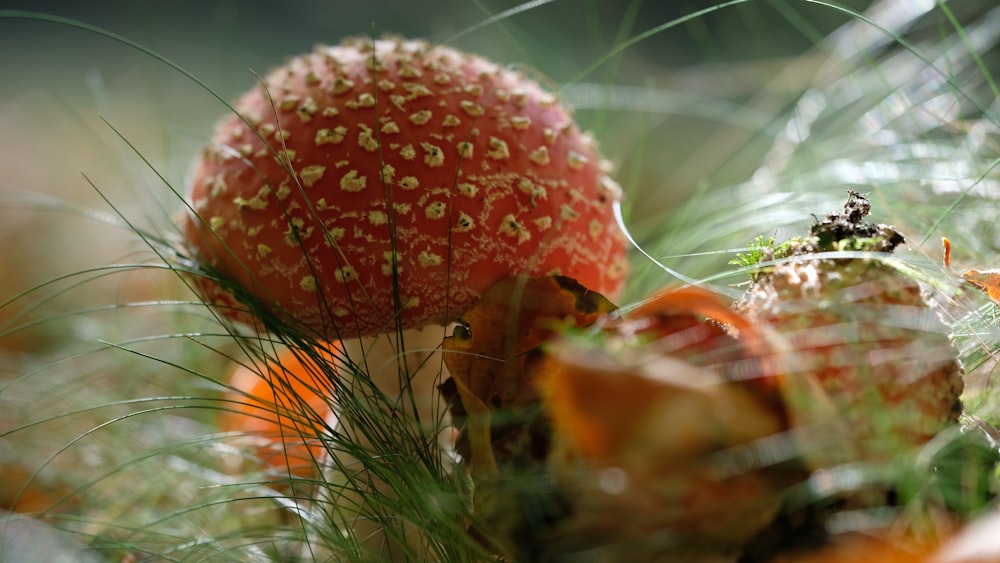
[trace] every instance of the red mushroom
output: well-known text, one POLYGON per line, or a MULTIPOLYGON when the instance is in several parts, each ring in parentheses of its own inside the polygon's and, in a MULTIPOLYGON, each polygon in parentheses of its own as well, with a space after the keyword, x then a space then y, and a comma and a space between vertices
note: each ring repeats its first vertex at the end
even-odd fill
MULTIPOLYGON (((592 139, 579 128, 556 98, 523 74, 451 48, 400 39, 355 39, 291 59, 235 103, 237 113, 224 118, 195 167, 190 196, 193 213, 186 215, 183 227, 193 256, 271 311, 329 338, 382 333, 398 326, 404 329, 455 321, 491 285, 511 275, 561 274, 614 299, 620 292, 626 271, 625 242, 614 218, 613 206, 621 190, 610 178, 592 139)), ((203 289, 210 302, 233 306, 237 301, 206 277, 203 289)))
MULTIPOLYGON (((414 346, 408 331, 406 348, 396 338, 377 338, 390 348, 384 357, 407 362, 405 371, 394 361, 369 361, 382 355, 358 336, 376 336, 456 321, 491 286, 513 275, 536 276, 560 274, 613 299, 619 295, 626 274, 625 241, 613 214, 621 193, 590 137, 582 132, 555 97, 520 73, 456 50, 419 41, 355 39, 291 59, 235 103, 236 112, 224 118, 194 168, 189 197, 192 212, 181 218, 188 254, 212 275, 197 279, 204 297, 227 317, 254 321, 239 310, 271 314, 281 323, 312 332, 317 339, 342 340, 346 357, 359 358, 372 382, 387 392, 404 384, 417 398, 418 422, 435 419, 434 383, 414 374, 423 355, 440 343, 440 332, 425 346, 414 346)), ((379 522, 361 517, 354 533, 377 543, 379 522)), ((345 435, 352 435, 352 421, 341 419, 345 435)), ((375 478, 373 489, 390 488, 375 478)), ((423 368, 432 379, 440 374, 423 368)))

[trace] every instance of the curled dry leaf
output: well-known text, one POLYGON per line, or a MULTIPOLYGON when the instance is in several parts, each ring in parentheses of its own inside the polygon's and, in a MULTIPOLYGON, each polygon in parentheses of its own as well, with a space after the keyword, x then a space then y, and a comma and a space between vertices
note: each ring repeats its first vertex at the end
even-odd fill
POLYGON ((817 550, 778 556, 773 563, 844 563, 867 562, 890 563, 993 563, 1000 560, 1000 544, 997 539, 1000 528, 1000 513, 992 511, 967 524, 960 526, 939 514, 937 520, 939 528, 932 537, 914 538, 894 530, 881 533, 846 533, 831 537, 827 545, 817 550))
POLYGON ((769 458, 760 442, 778 438, 787 425, 779 390, 761 362, 761 346, 765 345, 754 328, 713 293, 695 287, 661 292, 632 311, 602 323, 602 334, 592 341, 567 338, 550 345, 537 371, 547 413, 552 420, 555 445, 548 467, 569 503, 568 514, 548 532, 550 540, 563 551, 581 550, 597 554, 642 557, 700 557, 707 553, 722 555, 732 553, 771 521, 779 507, 782 489, 794 474, 771 466, 783 460, 769 458), (739 341, 731 334, 734 329, 741 333, 739 341))
MULTIPOLYGON (((1000 303, 1000 270, 991 269, 982 271, 974 269, 970 269, 963 273, 961 277, 970 284, 984 293, 994 302, 1000 303)), ((951 269, 951 260, 952 246, 949 238, 943 237, 942 241, 944 248, 944 256, 943 260, 946 268, 951 269)))
POLYGON ((499 464, 520 463, 541 463, 548 452, 548 432, 538 427, 542 423, 537 416, 538 397, 529 366, 538 356, 540 346, 554 338, 562 328, 587 326, 616 308, 607 299, 566 277, 552 276, 539 278, 512 277, 504 280, 487 290, 476 306, 464 315, 454 334, 443 341, 444 359, 452 380, 444 385, 442 391, 450 402, 453 418, 457 424, 467 426, 457 446, 459 452, 477 474, 496 474, 499 464), (503 412, 503 422, 494 421, 493 414, 503 412))
POLYGON ((779 435, 788 426, 778 390, 764 365, 767 344, 750 323, 710 291, 694 288, 664 291, 622 315, 605 299, 564 278, 511 279, 491 288, 443 346, 453 382, 442 391, 450 397, 454 417, 466 426, 459 452, 472 465, 477 523, 471 531, 500 553, 564 555, 578 552, 643 557, 698 553, 729 554, 770 522, 779 507, 781 489, 799 472, 771 467, 781 461, 769 458, 759 442, 779 435), (557 329, 593 325, 584 331, 557 329))
MULTIPOLYGON (((746 319, 730 309, 716 294, 693 286, 659 292, 622 316, 601 322, 603 333, 594 345, 581 345, 580 340, 566 339, 547 348, 554 361, 545 363, 537 381, 546 391, 547 409, 559 435, 582 454, 598 460, 632 448, 627 442, 653 412, 690 421, 680 425, 652 423, 650 430, 659 436, 655 439, 670 447, 693 443, 714 444, 741 442, 745 439, 717 434, 723 429, 760 436, 768 433, 756 427, 753 412, 757 403, 768 412, 766 420, 782 413, 776 383, 764 374, 761 364, 765 342, 746 319), (693 412, 700 412, 700 407, 670 409, 667 402, 690 406, 704 399, 709 404, 730 401, 745 403, 747 419, 736 425, 702 425, 699 417, 688 417, 693 412), (695 438, 679 434, 704 432, 710 426, 715 436, 695 438), (756 397, 738 398, 749 393, 756 397), (732 335, 739 332, 739 341, 732 335)), ((735 405, 731 408, 711 408, 712 416, 739 416, 742 411, 735 405)))

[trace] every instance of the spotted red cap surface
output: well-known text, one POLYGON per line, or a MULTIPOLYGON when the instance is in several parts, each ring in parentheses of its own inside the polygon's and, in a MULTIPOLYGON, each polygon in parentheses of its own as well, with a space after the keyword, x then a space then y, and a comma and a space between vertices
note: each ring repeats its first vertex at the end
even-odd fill
MULTIPOLYGON (((190 194, 193 211, 183 221, 191 254, 271 308, 327 336, 363 334, 455 321, 492 284, 510 275, 562 274, 614 299, 621 290, 626 273, 625 240, 614 219, 613 204, 621 196, 591 138, 580 131, 567 110, 554 97, 524 75, 472 55, 419 41, 356 39, 291 59, 234 104, 239 114, 223 118, 195 167, 190 194)), ((206 279, 203 288, 208 299, 224 305, 233 301, 206 279)))

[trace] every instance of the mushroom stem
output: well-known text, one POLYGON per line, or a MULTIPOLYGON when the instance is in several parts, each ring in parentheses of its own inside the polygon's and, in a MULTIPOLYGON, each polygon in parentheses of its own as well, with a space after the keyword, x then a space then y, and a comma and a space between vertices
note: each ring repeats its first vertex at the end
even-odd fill
MULTIPOLYGON (((386 423, 402 423, 405 427, 392 429, 393 434, 404 433, 417 437, 421 444, 425 438, 437 435, 441 447, 435 451, 443 459, 454 447, 445 437, 451 434, 442 431, 449 421, 436 389, 444 369, 439 349, 443 329, 438 326, 373 337, 364 337, 342 342, 346 362, 354 367, 357 375, 350 384, 357 386, 360 395, 369 396, 373 392, 377 394, 376 400, 347 398, 358 402, 361 409, 373 408, 382 405, 392 409, 395 416, 383 418, 386 423)), ((399 534, 385 530, 385 522, 378 518, 366 517, 370 510, 381 510, 374 498, 394 499, 400 496, 399 483, 390 483, 378 476, 378 469, 370 466, 388 458, 407 460, 411 463, 420 463, 410 451, 386 452, 386 443, 383 435, 364 426, 373 421, 360 412, 341 412, 340 431, 353 444, 349 450, 337 449, 327 480, 333 483, 351 485, 331 488, 338 490, 337 497, 329 500, 343 511, 356 506, 358 517, 354 519, 353 533, 370 553, 382 553, 384 560, 399 561, 412 559, 412 553, 427 555, 425 546, 417 545, 419 523, 403 521, 404 536, 411 539, 410 545, 400 545, 399 534)), ((413 443, 409 440, 392 440, 392 444, 413 443)))

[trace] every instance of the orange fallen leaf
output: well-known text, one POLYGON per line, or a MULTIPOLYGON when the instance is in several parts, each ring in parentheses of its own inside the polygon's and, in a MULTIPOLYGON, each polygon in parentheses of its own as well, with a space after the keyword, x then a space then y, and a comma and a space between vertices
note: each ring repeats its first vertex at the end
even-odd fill
POLYGON ((221 412, 218 425, 221 431, 238 433, 250 439, 253 451, 262 465, 279 475, 306 478, 315 477, 318 473, 319 463, 326 451, 319 437, 333 417, 330 396, 333 390, 328 375, 334 362, 335 346, 328 351, 317 352, 317 356, 329 364, 323 369, 301 350, 283 349, 276 358, 268 362, 263 374, 258 368, 239 364, 228 377, 230 388, 225 395, 233 409, 221 412))
POLYGON ((602 459, 632 450, 652 448, 654 441, 664 460, 706 451, 724 443, 735 444, 781 430, 784 423, 779 394, 772 377, 766 377, 757 346, 764 346, 753 326, 712 292, 694 287, 663 290, 620 317, 603 322, 603 335, 592 344, 564 340, 551 346, 538 380, 545 389, 546 407, 559 435, 587 458, 602 459), (698 424, 685 423, 684 417, 698 412, 698 424), (719 322, 740 331, 738 340, 719 322), (741 369, 738 378, 728 379, 734 370, 741 369), (703 434, 710 429, 712 437, 703 434))
POLYGON ((547 468, 571 507, 552 533, 568 545, 580 544, 596 550, 609 545, 617 560, 702 560, 687 550, 705 548, 709 559, 743 544, 770 523, 779 509, 784 488, 803 477, 795 468, 773 467, 777 463, 760 444, 789 428, 779 388, 765 362, 756 328, 711 291, 692 287, 662 291, 625 313, 599 321, 601 333, 585 338, 563 338, 545 347, 546 353, 536 371, 555 443, 547 468))
POLYGON ((930 560, 930 548, 916 544, 907 545, 902 542, 895 542, 879 537, 860 534, 847 535, 843 537, 834 537, 827 546, 817 550, 778 556, 772 563, 848 563, 867 562, 890 563, 926 563, 930 560))
POLYGON ((56 507, 64 506, 72 492, 69 487, 62 483, 52 483, 51 479, 44 480, 34 474, 34 470, 10 461, 0 461, 0 516, 5 511, 28 513, 44 513, 52 511, 56 507))
MULTIPOLYGON (((545 447, 524 450, 523 433, 531 434, 532 421, 537 419, 538 395, 527 366, 535 359, 538 347, 555 337, 561 328, 568 326, 585 327, 616 308, 600 294, 588 290, 570 278, 553 276, 537 278, 511 277, 489 288, 474 308, 465 314, 453 335, 443 340, 444 360, 456 390, 449 394, 446 383, 443 390, 457 424, 466 426, 457 446, 459 452, 472 466, 474 474, 496 474, 498 459, 501 463, 526 457, 541 462, 547 452, 545 447), (503 410, 505 423, 494 420, 493 414, 503 410)), ((548 440, 543 431, 537 439, 548 440)))
MULTIPOLYGON (((1000 270, 992 269, 983 271, 972 269, 968 269, 962 276, 962 278, 978 289, 983 292, 993 301, 1000 304, 1000 270)), ((950 260, 952 247, 949 239, 943 236, 942 241, 944 248, 944 263, 945 267, 950 269, 951 265, 950 260)))
POLYGON ((987 294, 988 297, 995 302, 1000 303, 1000 271, 996 270, 979 271, 971 269, 962 275, 963 279, 987 294))

